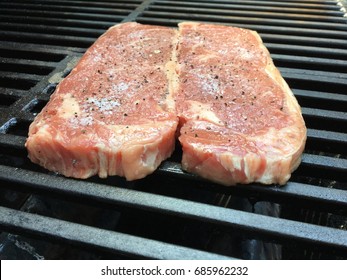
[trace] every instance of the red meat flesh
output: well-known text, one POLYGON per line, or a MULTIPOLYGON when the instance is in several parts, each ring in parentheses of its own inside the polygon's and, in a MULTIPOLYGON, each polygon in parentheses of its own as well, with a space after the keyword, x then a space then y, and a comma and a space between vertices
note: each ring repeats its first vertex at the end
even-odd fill
POLYGON ((164 27, 126 23, 112 27, 91 46, 70 74, 59 85, 47 105, 31 124, 26 144, 30 159, 48 169, 69 177, 86 178, 97 174, 101 177, 112 175, 124 176, 129 180, 139 179, 153 172, 163 160, 170 156, 174 148, 177 118, 169 88, 168 76, 172 70, 171 58, 173 45, 177 37, 177 31, 164 27))
POLYGON ((274 65, 267 50, 256 32, 240 28, 196 23, 181 23, 179 27, 179 44, 176 52, 177 62, 176 70, 177 82, 175 89, 176 109, 182 127, 179 138, 183 149, 182 165, 184 169, 216 182, 227 185, 242 183, 258 182, 266 184, 276 183, 285 184, 290 177, 291 172, 299 165, 306 138, 306 130, 299 106, 294 96, 274 65))

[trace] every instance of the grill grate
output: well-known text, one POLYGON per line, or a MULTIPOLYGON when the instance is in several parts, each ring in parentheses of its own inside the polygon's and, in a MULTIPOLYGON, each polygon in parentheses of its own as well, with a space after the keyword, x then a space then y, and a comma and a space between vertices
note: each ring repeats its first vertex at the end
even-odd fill
POLYGON ((71 246, 80 252, 83 247, 96 254, 89 258, 194 258, 199 259, 224 258, 347 258, 347 81, 347 20, 342 1, 297 0, 291 1, 231 1, 224 0, 212 1, 196 0, 98 1, 13 0, 0 2, 0 60, 0 227, 3 232, 0 239, 4 245, 0 251, 0 256, 5 259, 12 246, 35 244, 35 253, 16 258, 36 258, 42 254, 46 258, 76 258, 61 251, 71 246), (59 81, 69 73, 84 51, 110 26, 116 23, 135 20, 141 23, 174 26, 180 21, 187 20, 219 23, 254 29, 260 33, 274 60, 299 101, 308 129, 308 140, 301 165, 285 187, 251 185, 228 187, 212 184, 181 170, 180 163, 181 152, 179 146, 171 158, 163 163, 154 174, 144 179, 129 183, 120 178, 73 180, 49 172, 29 162, 24 145, 30 123, 47 102, 59 81), (43 243, 56 251, 51 256, 43 248, 43 243), (68 216, 68 212, 76 213, 77 218, 68 216))

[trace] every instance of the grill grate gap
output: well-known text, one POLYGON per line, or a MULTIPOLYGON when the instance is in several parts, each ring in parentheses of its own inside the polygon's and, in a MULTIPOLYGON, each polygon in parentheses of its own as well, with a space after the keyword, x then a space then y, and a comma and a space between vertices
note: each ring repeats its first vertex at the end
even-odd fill
POLYGON ((347 190, 346 180, 345 170, 341 170, 341 171, 329 169, 324 167, 320 167, 316 165, 306 164, 303 162, 300 167, 293 173, 291 181, 296 182, 310 184, 319 186, 324 187, 329 187, 333 186, 340 189, 347 190), (322 174, 317 177, 317 173, 322 174))
POLYGON ((307 115, 304 112, 303 116, 307 127, 315 129, 329 131, 333 131, 347 133, 346 128, 346 120, 330 120, 326 118, 317 116, 307 115))
POLYGON ((22 73, 33 74, 42 75, 46 75, 53 71, 54 67, 52 66, 36 64, 32 64, 31 62, 27 63, 25 62, 21 63, 21 61, 16 60, 12 60, 5 62, 5 60, 2 61, 4 62, 0 64, 0 71, 6 71, 22 73))
POLYGON ((18 97, 15 96, 5 95, 0 94, 0 108, 3 107, 8 107, 10 106, 18 100, 18 97))
POLYGON ((13 135, 21 136, 26 137, 28 134, 28 130, 31 123, 31 121, 23 120, 17 120, 13 125, 8 128, 7 133, 13 135))
MULTIPOLYGON (((321 109, 328 110, 344 112, 347 107, 347 97, 345 101, 341 95, 341 99, 333 100, 335 99, 325 99, 313 96, 305 96, 296 94, 296 97, 301 107, 305 107, 321 109)), ((294 92, 295 94, 295 89, 294 92)), ((322 95, 324 94, 323 92, 322 95)))
POLYGON ((15 89, 22 90, 28 90, 34 86, 37 82, 38 81, 29 80, 21 78, 3 77, 1 76, 1 72, 0 75, 0 87, 15 89))
POLYGON ((65 55, 54 53, 49 52, 45 52, 42 50, 38 52, 34 50, 26 50, 20 49, 15 47, 11 49, 7 49, 0 46, 1 57, 6 58, 12 58, 25 59, 39 61, 45 61, 58 62, 62 60, 65 56, 65 55))
POLYGON ((305 151, 306 153, 310 153, 324 156, 328 156, 332 157, 337 158, 347 159, 347 150, 345 149, 347 145, 347 142, 342 143, 338 142, 329 142, 322 139, 313 139, 309 137, 308 138, 306 144, 305 151))

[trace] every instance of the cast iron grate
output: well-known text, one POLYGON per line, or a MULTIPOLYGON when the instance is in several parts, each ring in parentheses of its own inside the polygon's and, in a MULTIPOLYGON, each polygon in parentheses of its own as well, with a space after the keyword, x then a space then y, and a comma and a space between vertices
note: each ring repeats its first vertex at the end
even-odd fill
POLYGON ((226 1, 181 1, 160 0, 134 1, 71 1, 13 0, 0 2, 2 13, 0 17, 0 160, 1 212, 2 246, 0 252, 1 258, 197 258, 347 258, 347 95, 347 21, 342 1, 226 1), (28 128, 35 116, 45 105, 58 82, 67 75, 87 47, 112 24, 135 20, 142 23, 172 26, 183 20, 191 20, 225 24, 255 29, 260 33, 275 62, 288 82, 302 107, 308 130, 308 138, 302 164, 285 187, 265 187, 254 184, 229 188, 209 183, 180 169, 180 149, 152 175, 144 179, 129 183, 118 177, 113 177, 103 180, 95 177, 84 181, 65 178, 42 169, 29 161, 24 146, 28 128), (15 256, 11 254, 15 247, 17 252, 15 256))

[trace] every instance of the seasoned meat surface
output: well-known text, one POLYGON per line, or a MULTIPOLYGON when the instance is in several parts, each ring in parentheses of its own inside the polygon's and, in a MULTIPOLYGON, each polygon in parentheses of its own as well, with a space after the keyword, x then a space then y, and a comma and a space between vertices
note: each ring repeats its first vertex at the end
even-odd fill
POLYGON ((177 123, 173 102, 169 92, 168 74, 171 67, 172 46, 177 36, 177 31, 164 27, 126 23, 112 27, 91 46, 70 74, 59 85, 46 106, 31 125, 26 145, 31 160, 49 169, 70 177, 85 178, 97 174, 101 177, 116 175, 124 176, 129 180, 139 179, 154 171, 163 160, 170 156, 174 148, 174 139, 177 123))
POLYGON ((176 53, 177 61, 176 109, 182 127, 179 139, 183 148, 182 166, 186 170, 200 175, 208 179, 227 185, 239 183, 261 182, 266 184, 275 183, 284 184, 289 178, 291 173, 299 164, 306 138, 306 130, 299 106, 294 96, 274 65, 269 53, 256 32, 240 28, 194 23, 180 23, 179 28, 179 45, 176 53))
POLYGON ((186 22, 179 24, 178 30, 165 27, 126 23, 113 26, 90 47, 74 69, 59 85, 47 105, 31 124, 26 145, 31 161, 68 177, 85 178, 98 174, 101 178, 111 175, 125 176, 127 180, 140 179, 151 173, 172 153, 177 134, 183 150, 182 166, 184 170, 197 174, 212 181, 227 185, 256 182, 285 184, 299 164, 306 139, 306 129, 299 106, 293 94, 273 63, 269 53, 258 34, 250 30, 225 26, 186 22))

